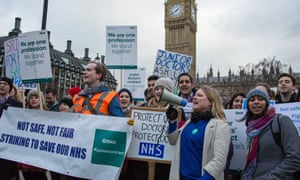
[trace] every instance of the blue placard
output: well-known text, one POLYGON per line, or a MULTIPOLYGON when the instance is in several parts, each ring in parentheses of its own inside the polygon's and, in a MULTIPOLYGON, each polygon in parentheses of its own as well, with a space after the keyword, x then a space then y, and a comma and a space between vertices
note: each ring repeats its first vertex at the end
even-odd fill
POLYGON ((139 155, 146 156, 161 158, 163 158, 164 154, 163 155, 165 146, 161 144, 145 143, 140 143, 139 150, 139 155))

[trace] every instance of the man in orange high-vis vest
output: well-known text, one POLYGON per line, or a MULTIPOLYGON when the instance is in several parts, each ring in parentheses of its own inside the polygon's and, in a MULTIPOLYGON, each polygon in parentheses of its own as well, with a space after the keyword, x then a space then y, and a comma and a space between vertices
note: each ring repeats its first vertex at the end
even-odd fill
POLYGON ((87 65, 83 73, 83 81, 86 87, 73 97, 73 111, 77 113, 90 114, 95 114, 108 115, 125 117, 125 116, 121 109, 119 100, 117 92, 114 91, 105 86, 103 80, 107 72, 106 66, 104 64, 92 61, 87 64, 87 65))

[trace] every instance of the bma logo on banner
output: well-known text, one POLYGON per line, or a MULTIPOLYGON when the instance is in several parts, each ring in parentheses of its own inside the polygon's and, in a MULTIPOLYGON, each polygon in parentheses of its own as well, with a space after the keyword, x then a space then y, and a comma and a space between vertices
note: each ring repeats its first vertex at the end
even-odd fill
POLYGON ((93 147, 92 158, 91 163, 97 164, 108 165, 119 167, 121 166, 123 160, 125 155, 126 143, 126 133, 124 132, 117 132, 113 131, 96 129, 93 147))

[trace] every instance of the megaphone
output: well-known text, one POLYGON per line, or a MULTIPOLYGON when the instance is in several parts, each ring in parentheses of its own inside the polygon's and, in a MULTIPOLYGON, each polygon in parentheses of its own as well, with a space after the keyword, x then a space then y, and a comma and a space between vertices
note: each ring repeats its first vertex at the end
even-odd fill
POLYGON ((186 99, 179 96, 165 89, 164 88, 159 101, 163 101, 173 105, 180 106, 184 106, 189 102, 186 99))

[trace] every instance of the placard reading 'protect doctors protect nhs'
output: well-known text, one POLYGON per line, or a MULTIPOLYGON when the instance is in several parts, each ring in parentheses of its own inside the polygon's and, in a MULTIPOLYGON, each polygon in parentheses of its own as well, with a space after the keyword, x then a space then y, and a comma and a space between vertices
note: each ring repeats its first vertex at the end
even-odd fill
POLYGON ((174 150, 174 146, 169 144, 167 136, 168 124, 165 111, 164 109, 138 108, 133 108, 131 116, 134 120, 134 125, 132 135, 132 141, 128 153, 128 157, 137 158, 148 160, 148 159, 157 160, 164 160, 169 161, 173 158, 174 150))

